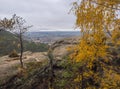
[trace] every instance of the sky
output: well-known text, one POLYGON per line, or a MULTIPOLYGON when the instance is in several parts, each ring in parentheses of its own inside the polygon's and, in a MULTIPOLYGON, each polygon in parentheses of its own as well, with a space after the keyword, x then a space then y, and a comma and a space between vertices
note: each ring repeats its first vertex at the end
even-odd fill
POLYGON ((72 7, 72 2, 76 1, 74 0, 0 0, 0 19, 4 17, 10 17, 14 14, 17 14, 15 15, 23 17, 26 21, 28 25, 33 25, 33 27, 29 30, 32 31, 52 31, 50 30, 59 31, 66 31, 70 30, 71 31, 75 31, 74 26, 75 28, 75 17, 72 12, 69 15, 69 12, 72 7))

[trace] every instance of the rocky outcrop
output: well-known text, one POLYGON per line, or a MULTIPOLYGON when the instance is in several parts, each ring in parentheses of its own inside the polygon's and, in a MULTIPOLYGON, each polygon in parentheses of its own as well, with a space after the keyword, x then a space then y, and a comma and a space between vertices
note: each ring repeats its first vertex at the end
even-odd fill
MULTIPOLYGON (((6 82, 6 80, 12 76, 17 74, 19 71, 20 64, 19 57, 11 58, 7 56, 9 55, 1 57, 0 58, 0 84, 6 82)), ((27 64, 32 63, 42 63, 40 64, 47 62, 48 61, 48 57, 45 55, 48 53, 44 52, 38 52, 34 53, 27 51, 29 52, 25 52, 23 58, 24 66, 26 69, 27 65, 27 64)))
MULTIPOLYGON (((69 54, 68 48, 70 47, 74 47, 75 45, 79 43, 79 38, 77 37, 71 37, 73 38, 68 38, 59 40, 52 44, 51 46, 52 52, 50 55, 46 52, 35 53, 27 52, 24 53, 24 58, 23 56, 24 60, 23 59, 24 63, 28 63, 28 64, 32 62, 34 63, 38 62, 36 63, 45 64, 41 66, 35 66, 31 65, 31 67, 33 67, 32 71, 30 68, 29 75, 28 73, 27 77, 19 76, 18 72, 14 73, 11 77, 10 75, 9 78, 4 82, 0 84, 0 89, 48 89, 50 75, 50 66, 49 64, 51 55, 52 53, 52 56, 54 60, 53 65, 53 69, 56 71, 63 69, 62 67, 58 66, 59 60, 60 62, 63 58, 64 57, 69 54), (44 63, 47 62, 46 64, 44 63)), ((10 65, 10 67, 12 63, 12 65, 19 64, 19 60, 9 59, 6 55, 5 57, 1 58, 5 60, 1 61, 3 62, 0 66, 4 63, 7 63, 7 65, 5 66, 10 65)), ((17 69, 15 68, 14 70, 10 70, 12 74, 12 71, 16 71, 17 69)), ((7 68, 9 67, 5 68, 5 70, 9 69, 10 68, 14 68, 12 67, 7 68)), ((0 71, 1 73, 5 73, 6 71, 2 70, 4 71, 0 71)))
POLYGON ((69 38, 63 39, 56 41, 53 45, 52 43, 52 47, 51 47, 53 51, 53 53, 54 59, 58 60, 62 60, 62 58, 69 54, 68 48, 70 47, 74 47, 77 43, 78 44, 80 39, 78 38, 80 37, 73 37, 69 38))

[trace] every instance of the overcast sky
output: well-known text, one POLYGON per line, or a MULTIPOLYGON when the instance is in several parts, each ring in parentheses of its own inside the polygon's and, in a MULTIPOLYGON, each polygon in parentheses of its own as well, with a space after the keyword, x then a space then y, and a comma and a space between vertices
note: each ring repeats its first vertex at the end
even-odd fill
POLYGON ((61 30, 74 30, 75 18, 75 16, 71 13, 72 14, 68 14, 68 13, 72 6, 72 2, 76 0, 0 0, 0 18, 6 17, 10 17, 14 14, 15 14, 22 17, 26 20, 28 24, 35 26, 33 28, 32 26, 32 31, 35 30, 33 31, 50 30, 56 30, 54 31, 61 30))

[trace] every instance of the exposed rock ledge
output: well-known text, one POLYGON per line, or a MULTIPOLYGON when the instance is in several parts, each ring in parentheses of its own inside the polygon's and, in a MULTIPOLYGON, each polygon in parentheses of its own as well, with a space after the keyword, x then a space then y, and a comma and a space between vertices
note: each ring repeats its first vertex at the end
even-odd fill
POLYGON ((72 38, 67 38, 60 40, 57 41, 53 44, 52 45, 53 55, 56 60, 60 60, 69 53, 68 50, 69 47, 75 47, 73 46, 79 43, 79 37, 70 37, 72 38))
MULTIPOLYGON (((25 83, 23 83, 27 85, 20 84, 22 82, 17 81, 18 85, 19 83, 20 85, 19 86, 14 84, 16 80, 16 74, 17 74, 19 70, 18 71, 17 67, 15 67, 20 65, 18 58, 12 58, 14 59, 7 57, 9 56, 5 56, 0 58, 0 89, 34 89, 32 88, 37 89, 44 89, 42 88, 35 88, 36 86, 39 87, 37 86, 41 86, 43 85, 39 85, 42 80, 40 76, 45 77, 43 78, 47 78, 49 76, 44 74, 48 74, 49 73, 44 71, 46 70, 47 72, 49 68, 49 65, 44 65, 42 69, 40 68, 31 75, 30 75, 29 79, 27 79, 25 83), (35 84, 35 86, 34 87, 30 86, 28 86, 32 84, 32 85, 35 84), (30 88, 28 88, 24 87, 26 86, 30 88), (9 80, 7 79, 8 77, 9 79, 9 80), (29 81, 29 84, 28 83, 29 81), (21 87, 23 88, 20 88, 21 87)), ((72 37, 70 38, 62 39, 57 41, 51 45, 52 50, 54 59, 57 60, 63 60, 61 59, 69 53, 67 48, 69 47, 73 47, 74 45, 78 44, 79 40, 79 38, 77 37, 72 37)), ((38 53, 25 52, 24 55, 23 60, 24 64, 26 63, 33 62, 37 62, 41 63, 48 62, 49 60, 48 55, 47 57, 47 52, 36 52, 38 53)), ((17 78, 18 81, 20 79, 18 78, 17 78)))

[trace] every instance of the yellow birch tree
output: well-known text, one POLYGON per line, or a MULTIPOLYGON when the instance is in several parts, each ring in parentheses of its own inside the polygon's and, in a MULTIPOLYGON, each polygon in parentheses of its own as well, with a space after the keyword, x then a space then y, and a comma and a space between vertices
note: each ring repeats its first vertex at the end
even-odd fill
MULTIPOLYGON (((89 78, 92 77, 92 81, 95 83, 91 84, 89 83, 87 87, 83 82, 80 89, 85 89, 83 88, 92 89, 116 89, 120 88, 119 83, 120 85, 120 75, 118 74, 114 71, 114 67, 111 67, 110 62, 110 58, 111 56, 108 50, 110 47, 108 44, 109 41, 118 45, 119 44, 120 36, 120 28, 119 30, 120 23, 118 13, 120 6, 120 0, 80 0, 82 1, 75 2, 73 3, 74 9, 73 9, 75 13, 76 19, 76 27, 80 29, 81 33, 80 39, 80 43, 79 44, 75 46, 74 51, 70 56, 74 63, 82 63, 83 66, 81 66, 84 70, 82 73, 81 78, 76 77, 75 81, 76 80, 79 81, 83 81, 89 77, 89 78)), ((75 88, 78 89, 80 88, 75 88)))

